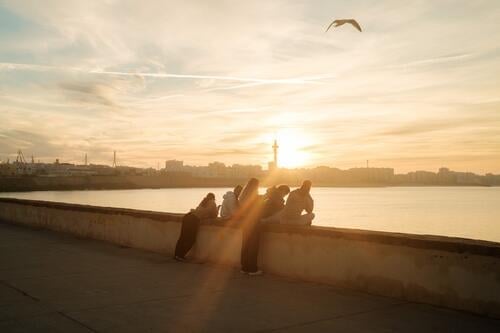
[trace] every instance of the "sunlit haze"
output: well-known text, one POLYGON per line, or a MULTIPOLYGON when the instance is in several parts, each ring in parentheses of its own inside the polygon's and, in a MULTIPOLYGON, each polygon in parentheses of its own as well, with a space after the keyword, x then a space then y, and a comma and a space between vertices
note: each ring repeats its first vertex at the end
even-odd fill
POLYGON ((290 168, 323 165, 345 168, 364 166, 367 159, 375 167, 394 167, 397 172, 416 170, 436 170, 442 166, 461 171, 500 173, 500 8, 498 0, 470 1, 219 1, 200 2, 160 1, 92 1, 0 1, 0 160, 14 159, 18 148, 38 160, 82 163, 86 153, 91 163, 111 163, 115 149, 120 163, 137 166, 154 166, 168 159, 184 160, 186 164, 203 165, 212 162, 266 165, 272 158, 272 143, 276 139, 279 145, 279 165, 290 168), (364 29, 362 33, 347 25, 324 33, 332 18, 355 17, 364 29))

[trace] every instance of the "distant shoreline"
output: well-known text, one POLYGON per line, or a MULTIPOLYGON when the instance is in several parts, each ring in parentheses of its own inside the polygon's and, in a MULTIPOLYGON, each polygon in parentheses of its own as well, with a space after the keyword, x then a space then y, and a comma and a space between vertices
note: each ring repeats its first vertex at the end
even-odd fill
MULTIPOLYGON (((231 188, 234 186, 224 185, 196 185, 192 186, 179 186, 157 187, 146 186, 142 187, 81 187, 77 186, 73 187, 53 187, 43 188, 39 187, 29 188, 13 188, 5 189, 0 187, 0 193, 34 192, 38 191, 42 192, 55 191, 106 191, 133 190, 156 189, 182 189, 205 188, 231 188)), ((451 187, 455 188, 460 187, 482 187, 480 188, 489 187, 498 187, 500 186, 488 185, 466 185, 462 184, 456 185, 440 185, 436 184, 428 185, 411 184, 397 185, 374 185, 370 184, 360 185, 332 185, 318 184, 313 186, 317 188, 380 188, 413 187, 418 188, 441 187, 451 187)), ((300 185, 294 185, 291 187, 297 187, 300 185)))
MULTIPOLYGON (((121 190, 144 189, 189 188, 230 188, 239 184, 243 185, 247 182, 249 177, 228 178, 206 177, 196 177, 178 174, 166 175, 126 175, 94 176, 60 176, 56 177, 42 176, 30 176, 0 177, 0 192, 61 191, 98 190, 121 190)), ((353 188, 411 187, 491 187, 496 185, 473 183, 422 183, 387 181, 365 181, 361 180, 323 181, 311 178, 314 187, 353 188)), ((299 186, 303 179, 282 177, 270 178, 262 177, 261 182, 263 188, 283 183, 293 187, 299 186)))

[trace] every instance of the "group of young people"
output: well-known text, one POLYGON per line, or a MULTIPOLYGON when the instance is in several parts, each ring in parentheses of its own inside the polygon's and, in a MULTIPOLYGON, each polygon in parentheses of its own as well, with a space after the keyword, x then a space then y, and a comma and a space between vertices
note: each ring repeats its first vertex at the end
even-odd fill
POLYGON ((261 229, 262 225, 273 223, 303 225, 311 225, 314 215, 313 211, 314 202, 310 194, 311 182, 307 180, 303 182, 302 186, 292 191, 288 185, 281 185, 268 188, 264 195, 258 195, 259 181, 255 178, 251 178, 244 187, 240 185, 236 186, 233 191, 229 191, 224 195, 221 206, 217 206, 214 193, 208 193, 196 208, 192 210, 183 217, 180 236, 176 245, 174 259, 178 261, 185 261, 185 257, 195 242, 201 220, 215 218, 220 214, 221 219, 230 220, 241 224, 242 232, 241 265, 241 272, 250 275, 259 275, 263 273, 258 267, 258 257, 261 229))

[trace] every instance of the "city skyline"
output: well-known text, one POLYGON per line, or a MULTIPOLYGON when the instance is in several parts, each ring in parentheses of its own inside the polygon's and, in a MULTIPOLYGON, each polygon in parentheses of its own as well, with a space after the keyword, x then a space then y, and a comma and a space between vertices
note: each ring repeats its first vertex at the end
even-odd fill
POLYGON ((271 147, 273 152, 272 159, 268 161, 266 165, 259 164, 227 163, 215 160, 209 161, 204 164, 191 164, 187 161, 179 159, 165 159, 161 161, 157 161, 154 166, 140 166, 121 163, 116 151, 112 151, 112 159, 110 163, 108 161, 95 163, 89 159, 87 152, 83 157, 83 161, 73 161, 57 158, 54 160, 44 160, 36 159, 33 155, 27 156, 19 149, 14 159, 5 161, 0 160, 0 177, 2 173, 1 167, 10 165, 14 168, 3 170, 18 176, 36 174, 36 169, 30 169, 31 171, 27 173, 22 166, 37 165, 47 166, 53 164, 54 166, 61 165, 69 165, 77 167, 96 167, 136 169, 162 171, 178 171, 210 169, 233 168, 255 172, 272 172, 276 170, 287 171, 303 171, 319 169, 326 169, 342 171, 346 171, 366 169, 379 170, 391 170, 393 175, 428 174, 446 172, 450 171, 456 173, 481 176, 491 175, 490 176, 500 177, 500 174, 488 172, 482 174, 473 172, 469 170, 453 170, 444 165, 435 170, 423 169, 417 169, 401 172, 390 166, 384 165, 373 165, 372 161, 366 160, 364 165, 358 165, 351 167, 343 168, 333 165, 327 165, 305 166, 292 167, 280 166, 279 161, 278 143, 275 139, 271 147))
POLYGON ((0 152, 0 160, 12 159, 19 149, 44 161, 64 160, 72 163, 82 161, 85 153, 93 163, 111 163, 114 149, 124 164, 141 167, 154 167, 166 159, 180 159, 195 165, 204 165, 215 160, 228 164, 257 164, 265 167, 272 158, 271 144, 276 137, 279 141, 282 166, 291 168, 327 165, 343 169, 364 166, 366 159, 375 167, 390 167, 401 173, 418 170, 437 170, 441 167, 484 174, 500 172, 500 97, 497 74, 500 70, 500 8, 495 0, 436 3, 429 1, 366 1, 308 1, 261 3, 220 3, 209 5, 152 1, 146 7, 134 2, 26 1, 0 1, 0 152), (348 27, 323 33, 333 16, 356 17, 364 28, 362 33, 348 27))

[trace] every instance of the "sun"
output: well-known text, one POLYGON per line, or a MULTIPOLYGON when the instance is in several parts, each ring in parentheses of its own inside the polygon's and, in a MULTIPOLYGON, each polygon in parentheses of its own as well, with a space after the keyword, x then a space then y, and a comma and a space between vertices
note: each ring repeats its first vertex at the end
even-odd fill
POLYGON ((278 152, 278 166, 284 168, 297 168, 306 166, 310 161, 311 157, 311 153, 307 151, 307 148, 310 144, 310 139, 298 130, 290 129, 284 129, 286 130, 281 130, 276 134, 276 138, 279 147, 278 152))

